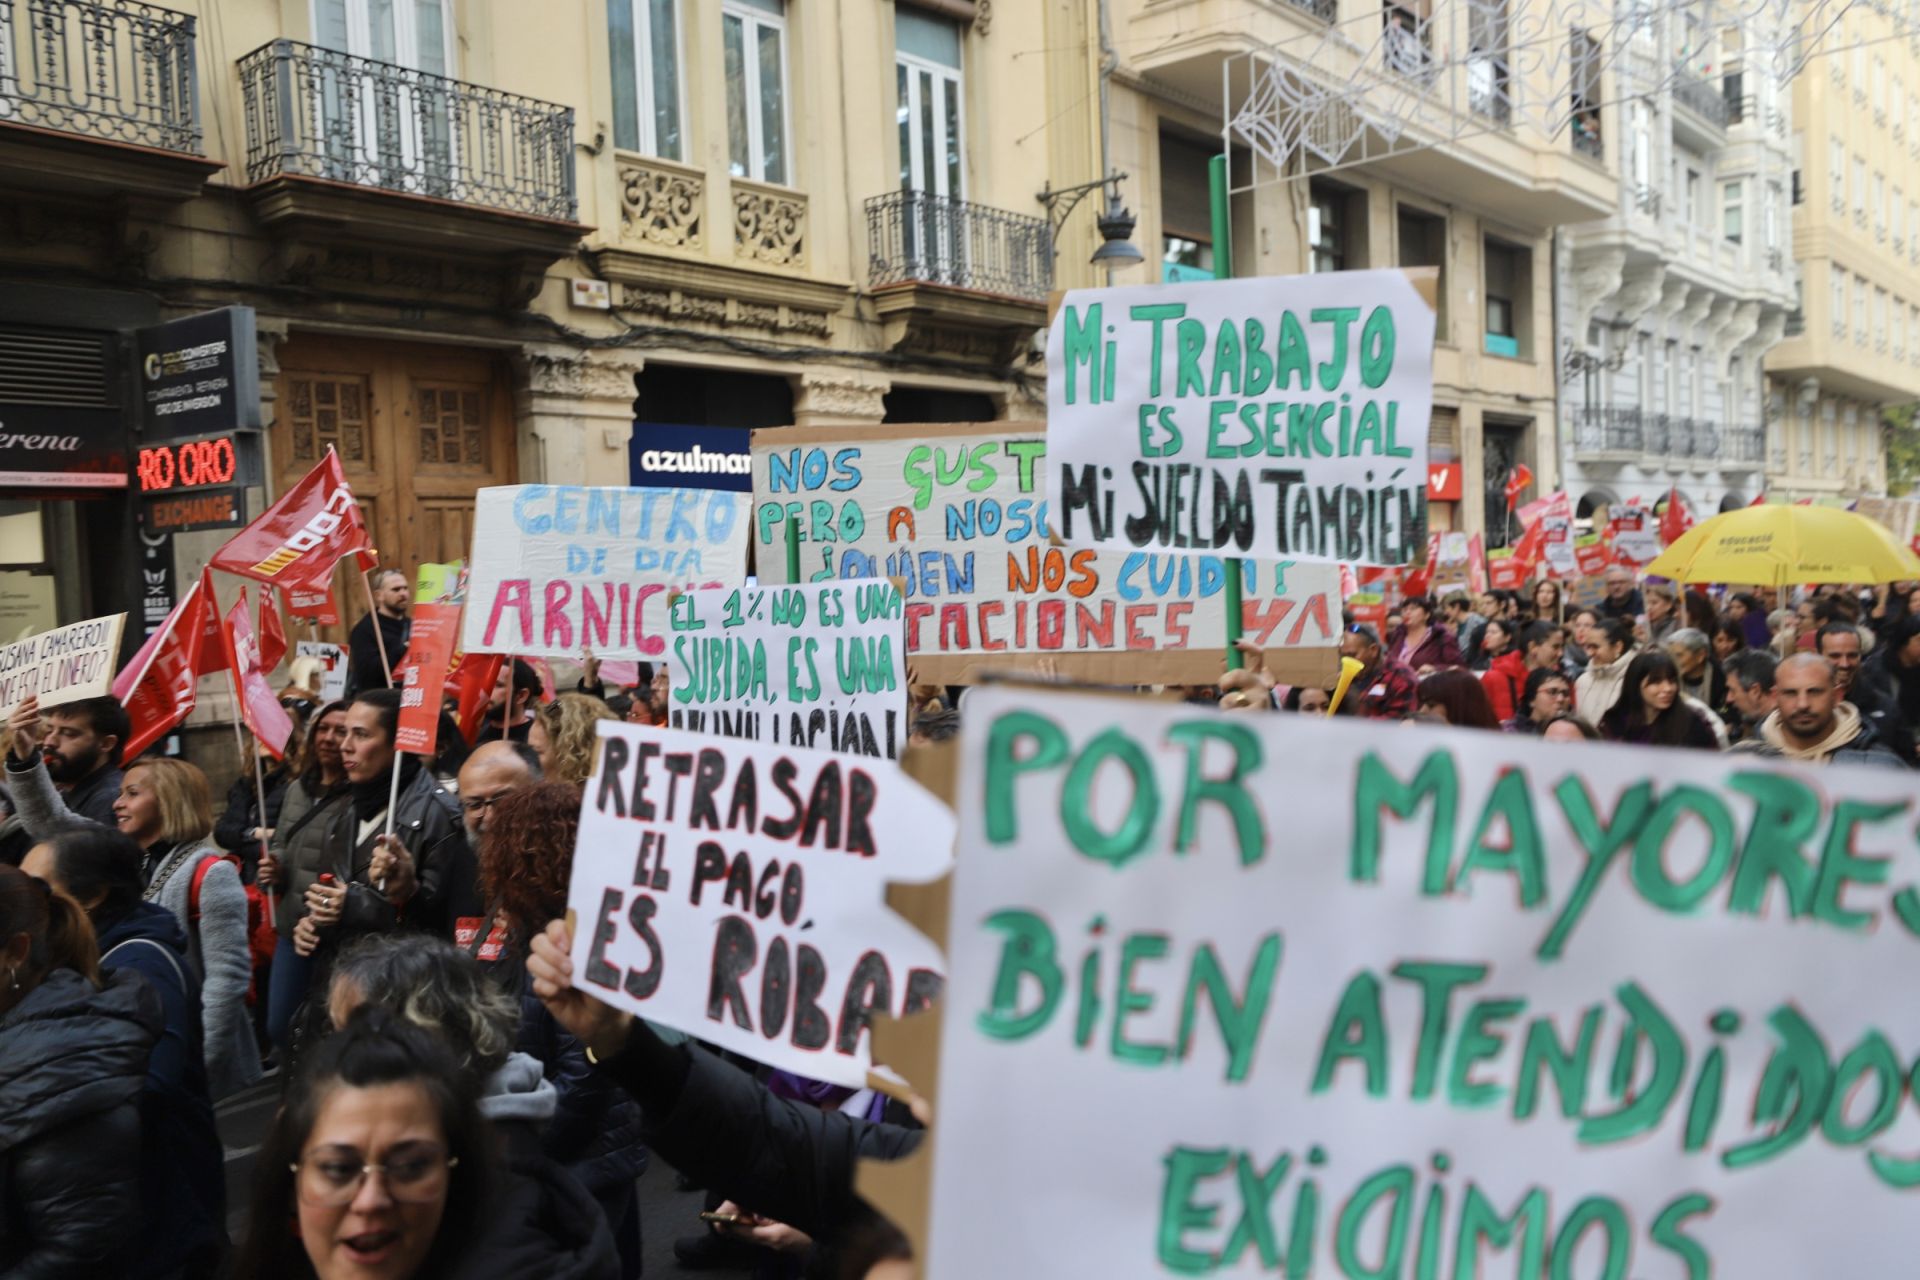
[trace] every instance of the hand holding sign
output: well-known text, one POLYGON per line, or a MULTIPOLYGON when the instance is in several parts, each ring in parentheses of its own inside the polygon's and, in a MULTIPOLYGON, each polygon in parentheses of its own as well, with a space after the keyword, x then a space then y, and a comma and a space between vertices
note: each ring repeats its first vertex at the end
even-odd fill
POLYGON ((370 878, 383 894, 388 902, 397 908, 405 905, 414 895, 418 887, 415 865, 409 852, 397 837, 390 834, 382 834, 376 838, 369 874, 370 878))
POLYGON ((13 709, 7 720, 7 751, 13 758, 25 761, 32 757, 41 740, 42 732, 38 698, 30 696, 13 709))
POLYGON ((573 930, 565 920, 554 920, 532 941, 527 968, 534 992, 558 1023, 600 1060, 614 1055, 625 1041, 635 1018, 573 986, 573 965, 569 957, 573 947, 573 930))

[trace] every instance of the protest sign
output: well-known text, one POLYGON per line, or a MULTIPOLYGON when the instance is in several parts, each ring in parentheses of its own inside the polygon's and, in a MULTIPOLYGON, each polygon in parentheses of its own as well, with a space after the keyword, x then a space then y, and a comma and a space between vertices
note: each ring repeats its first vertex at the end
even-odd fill
POLYGON ((682 593, 671 603, 670 711, 673 728, 892 759, 897 758, 907 736, 903 598, 892 582, 871 580, 796 586, 717 588, 682 593))
POLYGON ((463 599, 465 587, 465 564, 459 560, 449 563, 423 562, 416 570, 414 589, 414 603, 453 603, 463 599))
POLYGON ((295 644, 296 658, 312 658, 320 662, 320 682, 318 691, 322 705, 343 699, 345 695, 347 668, 347 653, 341 646, 317 641, 300 641, 295 644))
MULTIPOLYGON (((1047 534, 1044 427, 1029 423, 771 429, 754 433, 754 536, 759 580, 785 583, 787 522, 798 524, 802 581, 895 577, 903 584, 906 650, 923 679, 937 683, 970 683, 986 670, 1032 669, 1044 659, 1063 675, 1118 682, 1205 683, 1219 678, 1225 634, 1225 567, 1219 559, 1103 552, 1052 545, 1047 534)), ((1242 562, 1244 637, 1267 650, 1267 667, 1284 683, 1332 682, 1340 622, 1336 565, 1242 562)))
POLYGON ((1068 546, 1391 565, 1413 562, 1426 541, 1435 272, 1417 270, 1360 271, 1069 291, 1054 318, 1047 345, 1047 493, 1052 530, 1068 546))
POLYGON ((394 676, 402 694, 394 743, 396 750, 432 756, 437 749, 437 736, 442 707, 442 694, 449 670, 461 614, 459 604, 427 603, 414 605, 408 650, 394 676))
POLYGON ((1920 1015, 1901 983, 1871 980, 1910 967, 1920 938, 1920 876, 1909 853, 1919 796, 1901 771, 1795 768, 1752 757, 1529 742, 1507 736, 1283 716, 1238 717, 1190 707, 987 687, 970 699, 956 802, 962 825, 951 896, 928 1277, 1256 1275, 1778 1279, 1894 1274, 1920 1239, 1910 1190, 1920 1181, 1920 1102, 1906 1085, 1920 1047, 1920 1015))
POLYGON ((38 697, 43 708, 110 693, 126 614, 114 614, 78 622, 0 645, 0 716, 28 697, 38 697))
POLYGON ((480 489, 477 493, 472 553, 468 561, 468 610, 460 647, 464 652, 575 659, 586 648, 602 659, 657 659, 666 647, 666 594, 670 589, 739 584, 744 579, 750 495, 717 490, 521 485, 480 489))
POLYGON ((1613 545, 1620 558, 1631 565, 1645 565, 1657 557, 1661 549, 1655 520, 1651 511, 1644 507, 1632 505, 1614 507, 1610 514, 1613 545))
POLYGON ((289 587, 284 592, 289 616, 309 618, 317 626, 332 626, 340 624, 340 617, 330 587, 324 585, 313 589, 295 588, 289 587))
POLYGON ((887 880, 925 884, 951 867, 954 821, 951 811, 891 763, 602 720, 597 764, 585 790, 567 903, 575 922, 572 958, 577 984, 610 1004, 770 1065, 829 1082, 864 1088, 870 1060, 868 1022, 877 1012, 899 1017, 927 1006, 940 989, 943 966, 936 946, 883 905, 887 880))
POLYGON ((1499 590, 1517 590, 1523 588, 1530 573, 1530 563, 1517 555, 1513 547, 1492 549, 1486 553, 1489 588, 1499 590))

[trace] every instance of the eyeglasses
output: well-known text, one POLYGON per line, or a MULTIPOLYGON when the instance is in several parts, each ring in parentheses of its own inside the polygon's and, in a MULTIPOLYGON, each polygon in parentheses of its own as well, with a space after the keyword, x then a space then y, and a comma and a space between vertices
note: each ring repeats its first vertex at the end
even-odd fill
POLYGON ((460 803, 463 810, 468 814, 477 814, 490 808, 510 795, 511 791, 505 791, 489 796, 483 796, 461 797, 460 803))
POLYGON ((379 1172, 392 1199, 409 1203, 428 1203, 443 1194, 450 1172, 459 1162, 436 1143, 404 1144, 389 1151, 384 1163, 366 1161, 357 1150, 341 1147, 322 1148, 289 1165, 296 1176, 297 1195, 305 1203, 320 1207, 340 1208, 348 1205, 357 1197, 368 1175, 379 1172))

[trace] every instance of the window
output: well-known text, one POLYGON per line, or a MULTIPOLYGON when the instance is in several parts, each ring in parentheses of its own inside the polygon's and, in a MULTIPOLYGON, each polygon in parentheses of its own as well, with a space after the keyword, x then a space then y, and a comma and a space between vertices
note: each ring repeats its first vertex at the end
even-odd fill
POLYGON ((682 112, 676 0, 607 0, 614 106, 614 141, 617 148, 673 160, 682 160, 682 112))
POLYGON ((1884 237, 1887 224, 1886 191, 1886 182, 1884 173, 1875 172, 1872 181, 1872 210, 1876 233, 1879 237, 1884 237))
POLYGON ((900 182, 903 189, 956 197, 964 197, 963 96, 961 68, 962 34, 956 23, 903 7, 896 9, 896 76, 900 182))
POLYGON ((1784 197, 1781 185, 1776 182, 1767 185, 1767 200, 1763 211, 1765 248, 1771 252, 1779 249, 1779 223, 1784 197))
POLYGON ((1853 198, 1853 210, 1857 221, 1864 222, 1866 212, 1868 191, 1865 160, 1856 155, 1853 160, 1851 189, 1853 198))
POLYGON ((1531 358, 1531 251, 1524 247, 1489 237, 1484 240, 1484 273, 1485 305, 1484 350, 1489 354, 1517 358, 1531 358))
POLYGON ((1829 180, 1831 187, 1832 206, 1837 212, 1845 210, 1845 201, 1846 157, 1843 143, 1837 138, 1833 138, 1830 143, 1829 180))
POLYGON ((1366 265, 1365 241, 1366 197, 1364 193, 1335 183, 1312 181, 1309 190, 1308 229, 1309 271, 1320 273, 1362 268, 1366 265))
POLYGON ((733 176, 783 185, 791 181, 787 144, 784 0, 723 0, 722 15, 730 170, 733 176))
POLYGON ((1450 341, 1447 319, 1447 295, 1449 282, 1447 268, 1447 223, 1444 216, 1432 214, 1401 204, 1397 214, 1398 265, 1405 267, 1425 266, 1439 268, 1437 294, 1436 341, 1443 343, 1450 341))
POLYGON ((1690 226, 1698 224, 1702 217, 1703 211, 1701 207, 1701 176, 1698 170, 1688 169, 1685 177, 1683 215, 1684 222, 1690 226))
POLYGON ((1430 0, 1383 0, 1381 12, 1383 31, 1383 55, 1388 69, 1403 75, 1425 78, 1433 62, 1430 0))
POLYGON ((1744 184, 1740 181, 1722 183, 1723 238, 1728 242, 1736 245, 1743 242, 1744 201, 1744 184))
POLYGON ((1876 288, 1874 292, 1872 317, 1874 337, 1876 349, 1882 350, 1886 348, 1888 337, 1888 294, 1885 288, 1876 288))
POLYGON ((1845 274, 1837 269, 1831 269, 1830 278, 1830 319, 1833 332, 1835 337, 1844 337, 1846 332, 1847 300, 1847 287, 1845 274))
POLYGON ((1903 300, 1895 296, 1892 303, 1891 318, 1892 329, 1893 355, 1896 360, 1903 359, 1905 354, 1907 306, 1903 300))
POLYGON ((1584 29, 1574 28, 1570 35, 1570 109, 1574 150, 1598 159, 1602 158, 1601 79, 1603 68, 1602 50, 1598 40, 1584 29))
POLYGON ((1476 0, 1469 12, 1471 51, 1468 67, 1469 100, 1472 112, 1503 125, 1510 121, 1512 108, 1509 51, 1508 14, 1505 0, 1476 0))
POLYGON ((1209 165, 1212 153, 1207 145, 1163 130, 1159 134, 1160 201, 1163 242, 1161 281, 1171 283, 1215 278, 1209 196, 1209 165))
POLYGON ((1869 339, 1868 318, 1869 296, 1869 287, 1865 278, 1856 275, 1853 284, 1853 325, 1855 340, 1860 346, 1865 346, 1869 339))

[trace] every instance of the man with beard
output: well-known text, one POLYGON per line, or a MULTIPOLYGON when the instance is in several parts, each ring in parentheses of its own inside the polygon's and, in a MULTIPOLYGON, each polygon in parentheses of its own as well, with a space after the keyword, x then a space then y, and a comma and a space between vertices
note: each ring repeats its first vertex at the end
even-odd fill
POLYGON ((397 752, 394 744, 400 701, 399 690, 381 689, 359 694, 349 707, 341 754, 350 789, 349 801, 330 819, 323 846, 332 882, 311 885, 306 894, 308 913, 296 924, 295 945, 300 954, 330 957, 356 936, 403 927, 428 932, 452 940, 456 918, 479 916, 477 868, 461 823, 459 806, 417 755, 397 752), (387 809, 397 753, 399 757, 399 789, 389 836, 387 809))
MULTIPOLYGON (((506 795, 542 781, 543 774, 537 754, 526 743, 506 740, 487 743, 477 748, 462 765, 458 775, 458 794, 468 846, 477 858, 494 804, 506 795)), ((455 917, 453 924, 455 945, 469 952, 486 921, 477 913, 455 917)), ((483 962, 491 962, 501 956, 506 937, 498 925, 494 926, 477 954, 483 962)))
POLYGON ((1903 762, 1880 741, 1872 723, 1854 705, 1843 698, 1833 663, 1816 654, 1797 654, 1778 664, 1775 676, 1776 709, 1762 721, 1754 738, 1735 746, 1732 751, 1788 758, 1810 764, 1865 763, 1901 768, 1903 762))
POLYGON ((371 689, 390 687, 391 664, 399 663, 407 648, 410 638, 411 589, 407 575, 395 569, 378 569, 369 575, 374 611, 362 617, 354 626, 349 636, 349 696, 371 689))
POLYGON ((1913 739, 1893 693, 1882 685, 1875 670, 1863 668, 1863 644, 1859 627, 1842 620, 1826 623, 1816 635, 1816 652, 1832 666, 1839 695, 1858 709, 1862 717, 1871 724, 1879 742, 1910 765, 1914 759, 1913 739))
POLYGON ((522 659, 516 658, 502 666, 490 698, 483 725, 475 742, 479 745, 505 740, 524 743, 532 725, 542 689, 541 679, 533 667, 522 659))
MULTIPOLYGON (((112 808, 122 786, 121 747, 131 731, 126 710, 112 697, 103 696, 68 703, 46 710, 39 755, 70 812, 111 828, 117 822, 112 808)), ((13 820, 0 827, 0 861, 17 866, 34 842, 13 820)))

